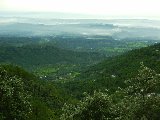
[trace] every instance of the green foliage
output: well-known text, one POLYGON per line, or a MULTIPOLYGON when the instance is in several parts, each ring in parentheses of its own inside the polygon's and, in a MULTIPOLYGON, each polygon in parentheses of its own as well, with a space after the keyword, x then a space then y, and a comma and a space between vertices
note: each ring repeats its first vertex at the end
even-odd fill
POLYGON ((122 99, 122 101, 115 105, 115 109, 116 113, 118 116, 116 119, 122 120, 126 119, 133 120, 137 119, 135 120, 159 120, 160 118, 159 113, 160 115, 160 98, 156 96, 158 95, 153 94, 152 93, 150 97, 148 96, 144 96, 144 97, 140 94, 136 94, 133 96, 126 96, 126 98, 122 99))
POLYGON ((141 69, 139 70, 139 74, 134 78, 132 78, 128 80, 124 81, 130 85, 129 87, 124 90, 127 91, 129 93, 139 93, 143 95, 143 96, 149 93, 151 93, 155 92, 156 88, 160 85, 160 75, 156 74, 157 73, 153 70, 149 68, 144 66, 142 62, 141 65, 141 69))
POLYGON ((59 92, 54 85, 49 82, 45 80, 39 80, 32 74, 17 66, 7 65, 1 65, 0 68, 1 92, 1 110, 2 110, 1 114, 1 118, 4 119, 8 120, 15 119, 29 119, 27 120, 34 119, 44 120, 55 119, 60 114, 61 110, 60 110, 64 101, 59 92))
POLYGON ((39 91, 37 92, 39 92, 40 100, 45 103, 46 106, 51 109, 54 110, 55 114, 60 114, 61 110, 62 105, 63 107, 64 102, 64 98, 62 98, 62 97, 59 93, 57 89, 56 90, 55 86, 49 83, 48 83, 45 85, 41 86, 41 90, 39 91))
POLYGON ((53 119, 58 119, 63 109, 61 119, 65 120, 87 120, 94 119, 92 120, 118 119, 123 120, 127 119, 131 120, 138 119, 151 119, 156 120, 160 119, 158 115, 160 110, 160 99, 158 96, 160 92, 160 78, 158 73, 160 73, 160 44, 154 44, 156 45, 131 51, 124 54, 107 60, 91 67, 80 73, 80 70, 88 65, 94 64, 105 57, 103 55, 95 53, 77 52, 63 50, 52 46, 44 46, 46 45, 39 46, 7 47, 1 47, 0 55, 1 54, 0 60, 1 64, 6 63, 11 63, 23 66, 39 75, 41 79, 37 79, 34 75, 17 66, 15 67, 11 65, 0 65, 1 74, 0 72, 1 88, 1 106, 2 110, 1 115, 1 119, 38 119, 42 120, 53 119), (141 61, 148 67, 142 65, 138 74, 137 70, 141 61), (118 93, 115 93, 118 86, 122 88, 118 93), (108 94, 103 93, 105 89, 109 89, 108 94), (86 91, 88 94, 84 96, 82 93, 86 91), (100 90, 103 92, 94 92, 94 90, 100 90), (78 100, 76 99, 83 99, 76 104, 75 104, 78 100), (48 81, 49 79, 54 81, 53 83, 48 81), (64 103, 65 104, 62 110, 61 109, 64 103), (153 71, 149 68, 155 69, 153 71))
POLYGON ((12 46, 1 46, 0 49, 0 55, 1 53, 0 62, 2 64, 11 64, 20 66, 34 73, 39 76, 48 76, 48 79, 58 79, 59 76, 63 76, 65 78, 66 75, 67 77, 67 74, 75 72, 80 71, 80 69, 85 68, 89 65, 92 65, 96 63, 105 59, 106 58, 104 54, 94 53, 80 52, 76 52, 69 50, 60 49, 56 47, 48 45, 31 45, 29 46, 16 47, 12 46))
POLYGON ((28 120, 52 120, 56 119, 56 115, 55 117, 53 110, 49 109, 44 103, 38 100, 32 100, 31 103, 32 107, 30 108, 32 108, 32 112, 27 116, 29 116, 28 120))
POLYGON ((65 104, 63 108, 62 107, 63 113, 61 116, 61 120, 104 120, 113 116, 111 110, 112 112, 112 106, 110 97, 106 94, 101 92, 97 92, 95 91, 93 95, 88 95, 87 93, 83 100, 78 103, 77 104, 76 106, 69 104, 65 104))
POLYGON ((87 95, 83 100, 78 102, 76 106, 71 104, 69 105, 65 104, 63 108, 62 107, 63 113, 61 117, 62 120, 106 120, 110 119, 123 120, 156 120, 160 119, 160 100, 159 93, 156 92, 156 88, 159 88, 160 82, 160 75, 155 72, 155 71, 150 69, 150 68, 145 67, 142 63, 141 68, 141 69, 136 77, 126 81, 127 82, 129 86, 123 89, 122 89, 113 95, 108 96, 110 95, 100 92, 96 92, 95 91, 93 95, 87 95), (116 95, 120 96, 120 97, 119 101, 115 100, 114 100, 116 95))
POLYGON ((109 94, 113 94, 117 89, 119 87, 123 88, 126 87, 126 84, 124 84, 124 80, 131 78, 132 78, 138 74, 139 64, 142 60, 144 64, 144 65, 150 68, 155 70, 158 73, 160 73, 160 62, 158 61, 160 58, 159 59, 160 53, 160 44, 155 44, 155 45, 130 51, 122 55, 107 59, 104 61, 90 67, 89 67, 80 73, 82 74, 77 75, 73 82, 71 81, 67 83, 67 81, 64 85, 65 87, 69 89, 75 93, 78 91, 82 93, 85 92, 87 92, 92 93, 89 91, 99 90, 99 88, 102 92, 106 87, 109 91, 109 94))
POLYGON ((44 45, 52 45, 60 48, 77 51, 82 52, 95 52, 104 53, 109 57, 111 57, 122 54, 123 53, 132 50, 130 49, 135 49, 143 47, 147 47, 147 45, 151 45, 158 41, 158 40, 151 39, 149 40, 146 38, 134 38, 120 39, 116 40, 109 36, 97 35, 85 35, 71 34, 67 33, 67 34, 56 35, 53 37, 49 36, 41 37, 0 37, 0 46, 16 46, 16 47, 20 46, 20 47, 28 45, 37 45, 35 44, 44 45))
POLYGON ((23 83, 21 79, 16 77, 17 76, 10 77, 5 69, 2 69, 2 67, 0 67, 0 81, 1 87, 0 91, 1 95, 0 93, 1 113, 1 118, 7 120, 12 120, 17 119, 21 120, 27 118, 28 113, 32 112, 31 111, 31 105, 29 101, 29 95, 24 89, 23 83))
POLYGON ((156 120, 160 119, 160 115, 159 117, 160 111, 160 100, 159 93, 160 91, 156 92, 156 88, 159 88, 160 82, 160 75, 155 72, 156 71, 149 69, 151 68, 145 67, 142 63, 141 68, 141 70, 139 70, 139 74, 136 77, 126 81, 129 85, 130 86, 120 91, 125 93, 125 98, 120 102, 116 105, 116 110, 119 115, 118 119, 122 120, 126 119, 135 120, 143 120, 141 119, 150 120, 156 120))

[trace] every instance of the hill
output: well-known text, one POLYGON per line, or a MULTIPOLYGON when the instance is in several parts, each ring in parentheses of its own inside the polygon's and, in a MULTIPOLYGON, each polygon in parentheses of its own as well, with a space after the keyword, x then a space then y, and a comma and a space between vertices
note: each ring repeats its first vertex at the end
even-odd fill
POLYGON ((36 73, 40 76, 48 76, 48 74, 52 74, 52 78, 55 75, 59 74, 60 75, 64 75, 74 71, 74 72, 89 65, 92 65, 96 63, 105 59, 106 58, 105 55, 97 53, 77 52, 76 52, 69 50, 60 49, 56 47, 47 45, 36 46, 34 45, 20 47, 8 46, 1 46, 0 49, 0 63, 3 64, 11 64, 20 66, 34 73, 36 73))
MULTIPOLYGON (((148 45, 152 45, 160 41, 148 38, 130 38, 118 39, 114 39, 113 37, 105 35, 92 35, 83 34, 85 35, 74 34, 70 33, 70 34, 63 33, 63 34, 52 36, 47 36, 27 37, 12 37, 10 36, 0 37, 0 46, 13 46, 20 47, 33 44, 40 45, 44 45, 55 46, 59 48, 64 49, 80 52, 96 52, 105 54, 108 57, 114 57, 114 56, 122 54, 133 49, 135 49, 143 47, 147 47, 148 45)), ((25 27, 24 27, 22 28, 27 28, 25 27)))
MULTIPOLYGON (((160 105, 159 98, 153 95, 152 93, 160 93, 159 81, 160 65, 160 44, 155 44, 155 45, 130 51, 122 55, 107 59, 100 63, 94 65, 78 73, 75 77, 71 77, 67 79, 58 78, 57 80, 53 82, 47 81, 48 77, 44 79, 39 79, 34 75, 21 68, 10 65, 0 65, 0 78, 2 86, 1 91, 2 115, 2 119, 22 119, 25 117, 29 119, 57 119, 61 116, 62 119, 70 117, 82 117, 81 119, 87 119, 83 118, 87 116, 97 119, 102 116, 108 115, 104 117, 115 118, 119 118, 124 117, 125 119, 129 117, 131 118, 135 117, 135 119, 142 117, 141 114, 145 116, 150 115, 149 118, 159 119, 159 111, 160 105), (146 93, 142 93, 143 86, 147 91, 146 93), (119 87, 123 88, 120 91, 115 93, 119 87), (140 70, 140 63, 148 67, 141 66, 140 70), (124 83, 126 79, 129 83, 124 83), (132 90, 130 84, 134 86, 132 90), (103 92, 108 88, 108 92, 103 92), (84 96, 84 92, 89 93, 84 96), (77 99, 81 99, 83 101, 78 101, 77 99), (150 92, 150 88, 155 90, 151 91, 150 92), (148 76, 152 78, 148 80, 148 76), (153 82, 153 86, 149 84, 153 82), (94 90, 102 90, 98 92, 94 90), (140 77, 139 81, 136 80, 140 77), (147 84, 146 81, 150 81, 147 84), (145 84, 143 84, 145 80, 145 84)), ((83 65, 84 63, 77 60, 77 58, 84 60, 89 60, 87 55, 91 55, 89 53, 73 54, 78 52, 68 51, 64 50, 51 46, 26 46, 22 47, 1 47, 1 61, 4 63, 10 63, 19 64, 27 68, 34 67, 38 69, 38 65, 43 69, 53 63, 54 67, 58 62, 61 66, 63 62, 67 65, 65 61, 63 60, 69 60, 78 66, 83 65), (70 57, 78 61, 71 60, 67 57, 64 59, 66 55, 75 55, 70 57), (55 50, 51 53, 45 53, 51 50, 55 50), (62 55, 60 59, 57 54, 62 55), (35 61, 31 61, 37 57, 38 57, 35 61), (58 60, 54 59, 56 56, 58 60), (52 57, 52 60, 48 59, 52 57)), ((90 58, 94 58, 96 56, 90 56, 90 58)), ((97 61, 96 57, 95 59, 90 59, 97 61)))
POLYGON ((56 114, 60 114, 61 108, 66 100, 67 99, 68 101, 69 96, 65 97, 66 96, 61 96, 62 91, 63 93, 62 95, 66 95, 65 94, 63 91, 63 88, 61 88, 61 91, 57 90, 55 86, 46 80, 42 79, 38 79, 34 74, 28 72, 22 68, 18 67, 19 66, 7 65, 0 65, 0 69, 1 97, 0 101, 1 105, 1 114, 0 118, 1 120, 22 119, 26 120, 33 119, 31 120, 42 119, 40 120, 45 119, 47 120, 52 119, 57 119, 54 117, 59 116, 56 114))
MULTIPOLYGON (((160 72, 160 68, 159 70, 160 64, 160 44, 155 44, 155 45, 142 48, 133 50, 130 51, 125 53, 122 55, 107 59, 104 61, 100 63, 88 68, 87 70, 83 72, 83 75, 88 73, 96 71, 97 75, 98 74, 101 72, 106 73, 111 75, 115 75, 121 77, 124 75, 127 75, 131 77, 133 76, 126 73, 132 74, 139 66, 140 62, 142 62, 147 66, 157 71, 158 72, 160 72)), ((95 72, 94 74, 96 75, 95 72)))
POLYGON ((144 65, 154 70, 158 73, 160 73, 160 44, 155 44, 155 45, 130 51, 122 55, 107 59, 104 61, 93 66, 89 67, 83 71, 73 80, 65 83, 64 86, 72 91, 72 94, 76 96, 77 98, 81 98, 83 92, 93 93, 94 90, 100 90, 105 91, 103 90, 108 89, 110 93, 114 93, 117 89, 119 87, 124 87, 128 85, 124 84, 124 80, 130 79, 131 78, 135 76, 140 68, 140 64, 142 61, 144 65))

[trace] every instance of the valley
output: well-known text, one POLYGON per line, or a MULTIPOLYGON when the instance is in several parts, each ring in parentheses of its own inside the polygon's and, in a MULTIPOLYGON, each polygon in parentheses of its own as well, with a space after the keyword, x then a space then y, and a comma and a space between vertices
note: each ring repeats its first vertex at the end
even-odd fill
POLYGON ((17 119, 22 120, 103 120, 107 119, 112 120, 118 119, 121 120, 142 119, 149 120, 151 119, 156 120, 160 119, 159 115, 160 107, 160 86, 160 34, 159 21, 144 19, 70 19, 48 18, 46 13, 46 18, 33 17, 29 16, 21 15, 23 17, 12 17, 4 14, 0 21, 0 65, 1 99, 1 106, 2 110, 0 119, 5 120, 13 120, 17 119))

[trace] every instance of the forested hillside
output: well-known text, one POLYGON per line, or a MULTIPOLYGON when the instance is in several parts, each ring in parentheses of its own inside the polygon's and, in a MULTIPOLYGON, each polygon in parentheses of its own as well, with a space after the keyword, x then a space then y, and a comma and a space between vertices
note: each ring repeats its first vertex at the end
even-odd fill
POLYGON ((160 119, 160 86, 160 44, 155 44, 155 45, 130 51, 122 55, 109 59, 105 60, 105 61, 91 67, 81 73, 76 79, 65 83, 64 86, 71 91, 72 96, 76 97, 77 99, 81 99, 77 104, 65 104, 63 107, 63 113, 61 116, 61 120, 66 120, 70 119, 77 120, 75 119, 84 120, 107 120, 105 119, 113 120, 117 119, 122 120, 141 120, 143 119, 148 120, 153 119, 151 120, 156 120, 160 119), (83 99, 80 98, 84 97, 83 99))
POLYGON ((117 89, 119 87, 125 87, 124 80, 134 77, 138 72, 138 69, 140 69, 140 64, 142 61, 144 65, 154 70, 158 73, 160 73, 160 44, 155 44, 155 45, 130 51, 125 53, 122 55, 111 58, 109 58, 102 62, 92 66, 87 69, 83 71, 73 80, 69 82, 66 82, 66 84, 62 84, 66 86, 66 88, 70 89, 77 98, 81 97, 83 92, 86 92, 93 93, 94 90, 102 90, 109 89, 110 94, 111 93, 114 93, 117 89))
POLYGON ((37 79, 37 77, 33 74, 29 73, 23 69, 19 67, 10 65, 0 65, 0 79, 1 87, 0 91, 1 93, 0 97, 1 109, 1 114, 0 119, 3 120, 16 120, 14 119, 22 120, 26 120, 24 119, 31 120, 38 120, 36 119, 43 120, 56 119, 56 115, 60 113, 62 105, 66 98, 61 96, 53 84, 50 83, 41 79, 37 79))
POLYGON ((103 55, 96 53, 87 53, 83 52, 79 53, 78 52, 68 51, 51 46, 26 46, 20 47, 6 46, 0 47, 0 59, 1 63, 0 67, 1 97, 1 119, 4 120, 20 119, 33 120, 51 120, 49 119, 58 120, 104 120, 108 119, 113 120, 117 119, 122 120, 143 120, 141 119, 150 120, 160 120, 160 96, 159 98, 160 90, 160 44, 157 44, 143 48, 136 49, 115 57, 106 59, 105 61, 95 64, 97 62, 105 58, 103 55), (60 73, 54 71, 57 69, 63 73, 61 68, 59 67, 65 65, 66 71, 73 71, 66 77, 52 77, 52 79, 46 76, 38 76, 43 73, 46 74, 47 72, 55 75, 60 76, 60 73), (14 65, 18 65, 32 71, 31 69, 38 68, 36 76, 34 72, 29 73, 22 68, 14 65), (71 69, 73 65, 79 67, 80 65, 79 72, 74 72, 78 69, 71 69), (57 68, 53 67, 59 64, 57 68), (7 64, 15 64, 13 65, 6 65, 7 64), (49 67, 49 70, 45 69, 49 67))
POLYGON ((28 46, 33 45, 50 45, 55 46, 59 48, 64 49, 81 52, 96 52, 105 54, 107 57, 111 57, 119 55, 130 50, 139 48, 143 47, 147 47, 148 45, 152 45, 159 42, 157 39, 145 38, 132 38, 114 39, 113 37, 104 35, 82 35, 70 33, 70 34, 63 33, 63 34, 51 36, 47 36, 27 37, 11 37, 7 36, 3 37, 0 37, 0 46, 13 46, 20 47, 28 45, 28 46))
POLYGON ((47 45, 38 45, 40 46, 33 45, 30 45, 26 46, 19 47, 9 46, 1 46, 0 49, 0 63, 3 64, 11 64, 20 66, 26 69, 35 73, 40 76, 48 76, 54 78, 58 75, 61 76, 65 75, 70 73, 79 71, 81 69, 94 64, 105 59, 106 58, 105 55, 97 53, 77 52, 72 51, 68 50, 60 49, 56 47, 47 45))

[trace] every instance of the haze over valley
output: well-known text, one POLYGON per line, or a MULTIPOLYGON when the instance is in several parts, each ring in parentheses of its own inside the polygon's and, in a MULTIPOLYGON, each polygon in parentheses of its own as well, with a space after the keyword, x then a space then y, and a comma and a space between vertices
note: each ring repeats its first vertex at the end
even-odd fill
POLYGON ((48 0, 26 0, 0 0, 0 81, 1 87, 0 92, 1 94, 0 105, 2 109, 0 119, 5 120, 107 120, 159 120, 160 118, 160 56, 160 17, 158 0, 147 1, 141 0, 127 1, 129 0, 111 0, 113 1, 100 0, 96 1, 86 0, 77 1, 73 0, 60 0, 56 1, 48 0))
POLYGON ((66 33, 69 34, 90 35, 102 35, 111 36, 116 39, 129 38, 138 38, 136 37, 142 38, 158 40, 160 39, 160 21, 156 20, 144 19, 99 19, 95 18, 95 19, 88 18, 86 19, 84 15, 81 15, 82 18, 77 19, 76 17, 72 18, 67 18, 67 16, 74 16, 74 14, 68 13, 58 13, 66 15, 66 18, 64 15, 63 17, 57 13, 47 12, 41 13, 23 12, 25 13, 17 12, 13 12, 14 14, 9 13, 11 12, 0 12, 0 24, 1 36, 9 35, 14 36, 14 35, 21 36, 51 36, 58 35, 66 33))

